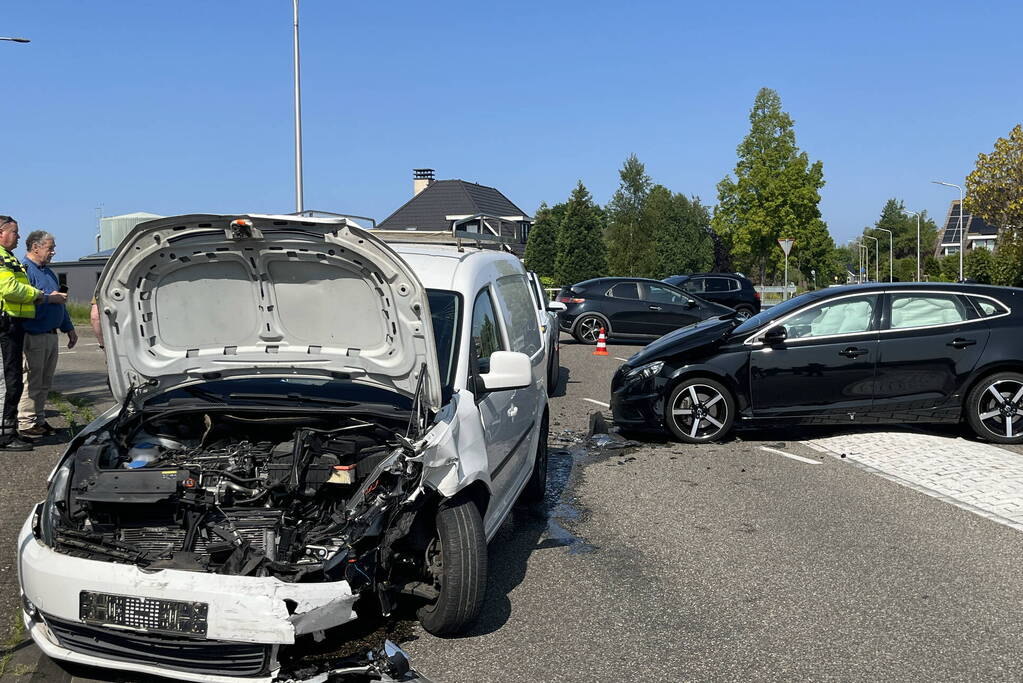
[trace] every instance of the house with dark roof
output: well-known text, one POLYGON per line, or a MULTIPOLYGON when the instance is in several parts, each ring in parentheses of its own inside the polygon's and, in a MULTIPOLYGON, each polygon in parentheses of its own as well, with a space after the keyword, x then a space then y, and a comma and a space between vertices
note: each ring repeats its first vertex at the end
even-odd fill
POLYGON ((935 256, 944 256, 958 253, 961 247, 962 239, 962 230, 965 230, 967 251, 978 248, 984 248, 994 250, 999 232, 998 228, 989 224, 981 218, 965 212, 960 216, 960 200, 956 199, 951 202, 944 227, 941 232, 935 252, 935 256))
POLYGON ((433 169, 415 169, 413 179, 413 197, 375 227, 381 230, 411 230, 436 232, 457 229, 472 233, 490 234, 502 237, 510 250, 521 257, 534 219, 523 211, 496 188, 456 179, 435 181, 433 169))

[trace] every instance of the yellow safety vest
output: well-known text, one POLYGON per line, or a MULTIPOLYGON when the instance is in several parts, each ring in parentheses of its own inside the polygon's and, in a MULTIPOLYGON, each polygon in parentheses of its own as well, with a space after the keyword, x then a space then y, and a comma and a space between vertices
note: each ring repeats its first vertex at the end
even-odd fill
POLYGON ((16 257, 4 248, 0 246, 0 307, 12 317, 25 318, 35 318, 35 308, 34 301, 40 294, 40 290, 31 285, 24 267, 16 257))

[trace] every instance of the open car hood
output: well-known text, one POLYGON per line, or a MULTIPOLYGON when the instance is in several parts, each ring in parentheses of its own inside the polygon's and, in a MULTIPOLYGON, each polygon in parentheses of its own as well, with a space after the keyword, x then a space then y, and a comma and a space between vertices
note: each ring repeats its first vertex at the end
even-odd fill
POLYGON ((325 376, 382 386, 413 397, 423 366, 426 370, 422 399, 427 408, 438 409, 441 401, 439 369, 426 291, 407 263, 382 241, 345 219, 254 215, 188 215, 143 222, 125 237, 102 272, 97 289, 112 392, 121 401, 132 386, 145 388, 146 393, 197 381, 254 374, 325 376))

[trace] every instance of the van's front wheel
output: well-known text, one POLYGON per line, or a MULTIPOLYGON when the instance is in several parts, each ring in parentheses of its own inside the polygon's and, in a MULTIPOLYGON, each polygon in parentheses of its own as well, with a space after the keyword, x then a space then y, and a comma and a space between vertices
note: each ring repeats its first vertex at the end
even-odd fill
POLYGON ((436 516, 436 534, 426 548, 424 560, 425 573, 432 581, 438 593, 437 600, 417 609, 417 617, 425 630, 436 636, 454 635, 463 632, 478 618, 484 601, 487 579, 487 552, 482 520, 475 504, 468 499, 442 505, 436 516))

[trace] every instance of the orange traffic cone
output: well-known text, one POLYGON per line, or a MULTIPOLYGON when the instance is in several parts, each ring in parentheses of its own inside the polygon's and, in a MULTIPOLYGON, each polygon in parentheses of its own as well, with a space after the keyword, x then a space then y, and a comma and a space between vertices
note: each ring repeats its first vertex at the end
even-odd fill
POLYGON ((603 327, 600 330, 599 336, 597 342, 596 348, 592 355, 601 356, 609 356, 607 349, 605 331, 603 327))

